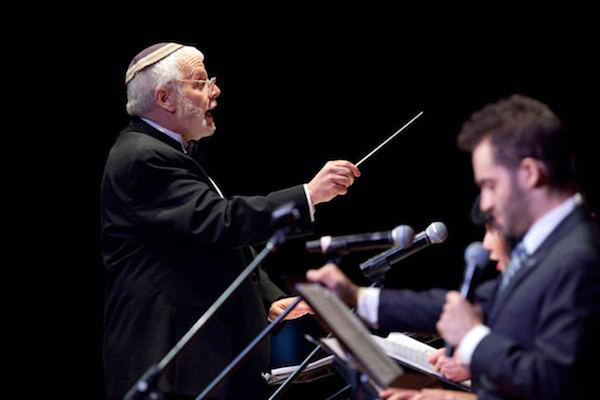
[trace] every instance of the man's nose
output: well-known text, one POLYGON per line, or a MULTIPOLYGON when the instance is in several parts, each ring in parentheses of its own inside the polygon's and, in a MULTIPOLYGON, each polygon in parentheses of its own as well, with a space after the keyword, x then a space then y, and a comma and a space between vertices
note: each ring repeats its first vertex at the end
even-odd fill
POLYGON ((217 84, 215 83, 212 87, 210 97, 213 98, 217 98, 221 94, 221 90, 217 84))
POLYGON ((480 200, 480 211, 484 212, 485 213, 490 212, 493 206, 493 201, 492 196, 488 193, 484 191, 481 193, 480 200))

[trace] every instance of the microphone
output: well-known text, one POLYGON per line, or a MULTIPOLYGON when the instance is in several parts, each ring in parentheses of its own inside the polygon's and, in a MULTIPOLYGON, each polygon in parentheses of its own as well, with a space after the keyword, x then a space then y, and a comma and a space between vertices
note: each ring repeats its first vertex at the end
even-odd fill
MULTIPOLYGON (((464 276, 463 282, 460 289, 461 296, 471 302, 472 302, 479 274, 489 262, 489 251, 484 248, 482 242, 473 242, 465 249, 464 256, 466 266, 464 276)), ((446 355, 451 358, 455 349, 451 346, 446 344, 446 355)))
POLYGON ((373 257, 361 264, 360 267, 364 275, 372 279, 384 274, 390 269, 392 265, 417 252, 433 244, 441 243, 445 241, 448 235, 447 229, 444 223, 440 222, 433 222, 427 227, 425 231, 421 232, 414 237, 414 240, 406 246, 396 247, 373 257))
POLYGON ((478 274, 489 262, 489 251, 483 247, 482 242, 473 242, 466 248, 464 256, 466 265, 465 270, 464 279, 460 291, 461 296, 470 301, 472 301, 477 280, 478 274))
POLYGON ((275 230, 295 225, 300 218, 300 213, 296 207, 295 202, 289 202, 280 206, 272 212, 271 217, 271 227, 275 230))
POLYGON ((324 236, 317 240, 307 241, 306 248, 308 252, 331 253, 340 253, 345 254, 357 250, 369 250, 385 248, 392 246, 405 246, 413 240, 414 232, 410 226, 406 225, 400 225, 390 231, 387 231, 334 237, 330 236, 324 236))

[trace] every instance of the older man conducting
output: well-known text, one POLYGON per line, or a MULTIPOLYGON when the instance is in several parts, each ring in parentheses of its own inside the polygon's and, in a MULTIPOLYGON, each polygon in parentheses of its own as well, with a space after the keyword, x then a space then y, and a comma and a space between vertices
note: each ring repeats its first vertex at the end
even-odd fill
MULTIPOLYGON (((159 43, 145 49, 134 58, 127 71, 127 112, 132 118, 130 125, 120 133, 107 159, 102 185, 102 241, 104 262, 108 271, 105 322, 104 353, 108 398, 121 398, 148 367, 160 361, 250 261, 246 253, 248 246, 265 241, 273 232, 270 226, 271 213, 278 207, 293 200, 301 215, 299 225, 306 228, 314 218, 314 206, 346 193, 360 173, 352 163, 345 161, 329 161, 310 182, 261 196, 233 196, 227 199, 205 170, 196 154, 195 142, 214 134, 217 126, 211 113, 221 92, 214 78, 209 78, 202 53, 196 48, 175 43, 159 43)), ((290 302, 262 270, 246 281, 204 328, 202 332, 160 381, 159 386, 168 399, 178 399, 196 395, 249 343, 266 324, 268 310, 273 318, 290 302)), ((269 344, 267 340, 221 387, 215 398, 240 399, 261 398, 264 391, 260 373, 269 370, 269 344)), ((296 316, 307 310, 299 309, 296 316)))

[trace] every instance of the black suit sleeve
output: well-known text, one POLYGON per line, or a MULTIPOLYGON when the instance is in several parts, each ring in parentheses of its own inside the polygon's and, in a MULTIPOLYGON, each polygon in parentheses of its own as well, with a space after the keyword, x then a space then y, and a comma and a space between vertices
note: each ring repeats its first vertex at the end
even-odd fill
MULTIPOLYGON (((260 265, 256 274, 257 283, 257 287, 266 311, 268 314, 268 311, 273 302, 283 298, 288 297, 288 295, 279 288, 270 278, 267 272, 260 265)), ((249 254, 253 259, 257 257, 257 253, 254 247, 249 247, 249 254)))
POLYGON ((133 217, 137 219, 137 226, 142 226, 146 234, 159 233, 161 237, 166 234, 201 245, 214 246, 218 248, 238 248, 266 240, 272 233, 270 227, 271 213, 279 206, 288 202, 294 202, 301 213, 300 225, 308 225, 310 221, 307 201, 302 185, 274 192, 266 196, 234 196, 229 199, 223 199, 213 190, 205 177, 198 173, 189 165, 192 161, 187 157, 160 152, 146 151, 130 163, 129 183, 133 189, 133 217))
POLYGON ((269 277, 267 273, 261 268, 259 268, 259 280, 260 282, 258 286, 259 291, 267 312, 273 302, 283 298, 288 297, 269 277))
MULTIPOLYGON (((382 289, 380 294, 379 313, 378 319, 380 328, 385 331, 423 331, 432 332, 436 331, 436 324, 440 317, 448 290, 436 288, 420 292, 402 289, 382 289)), ((482 283, 477 289, 475 301, 484 309, 484 313, 489 306, 497 285, 496 280, 482 283)))
POLYGON ((443 289, 433 289, 421 292, 417 292, 409 290, 386 289, 382 289, 380 294, 379 313, 378 318, 379 326, 382 331, 420 331, 435 332, 435 326, 441 313, 447 291, 443 289))

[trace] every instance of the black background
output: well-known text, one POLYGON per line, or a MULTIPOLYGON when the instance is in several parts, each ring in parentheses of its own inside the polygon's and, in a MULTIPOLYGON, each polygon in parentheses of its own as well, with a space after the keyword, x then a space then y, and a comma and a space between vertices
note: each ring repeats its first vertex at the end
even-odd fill
MULTIPOLYGON (((443 221, 449 229, 449 240, 407 260, 388 274, 388 286, 422 288, 433 286, 458 287, 463 266, 462 251, 469 242, 481 239, 482 229, 471 226, 468 215, 477 190, 473 182, 469 155, 456 150, 456 137, 465 118, 486 104, 516 92, 545 101, 568 125, 578 144, 580 177, 592 207, 598 210, 598 161, 596 155, 597 69, 592 62, 598 47, 590 12, 570 3, 494 2, 488 5, 404 1, 384 6, 375 2, 216 4, 162 4, 151 10, 125 4, 115 9, 91 5, 84 10, 47 10, 59 16, 46 18, 43 10, 25 25, 32 36, 20 46, 29 61, 25 72, 37 78, 27 98, 27 115, 20 120, 24 137, 16 149, 27 149, 31 139, 40 144, 30 157, 35 173, 18 173, 10 190, 34 189, 24 200, 28 217, 15 228, 15 236, 27 239, 19 248, 28 291, 35 294, 14 325, 26 344, 16 368, 26 383, 22 390, 71 398, 102 399, 103 393, 101 346, 104 276, 99 245, 99 190, 104 160, 119 130, 126 126, 124 73, 134 54, 154 42, 175 41, 195 45, 204 52, 209 75, 216 75, 222 92, 215 115, 218 129, 214 137, 201 142, 212 175, 226 194, 260 194, 310 180, 328 159, 357 161, 419 111, 426 111, 422 118, 360 167, 362 174, 348 194, 318 208, 314 236, 387 230, 405 222, 420 231, 433 221, 443 221)), ((266 264, 282 287, 301 279, 307 269, 321 266, 323 258, 302 252, 304 240, 292 240, 266 264)), ((372 253, 347 256, 340 265, 358 282, 363 283, 355 267, 372 253)))

